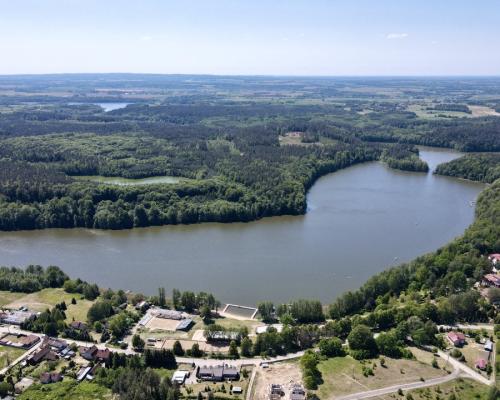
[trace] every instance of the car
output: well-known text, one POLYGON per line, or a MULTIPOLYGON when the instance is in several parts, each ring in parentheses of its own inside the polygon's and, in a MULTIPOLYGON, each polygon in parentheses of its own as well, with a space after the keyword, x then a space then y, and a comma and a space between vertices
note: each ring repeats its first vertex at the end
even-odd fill
POLYGON ((265 362, 261 362, 261 364, 260 364, 262 368, 269 368, 269 364, 265 362))

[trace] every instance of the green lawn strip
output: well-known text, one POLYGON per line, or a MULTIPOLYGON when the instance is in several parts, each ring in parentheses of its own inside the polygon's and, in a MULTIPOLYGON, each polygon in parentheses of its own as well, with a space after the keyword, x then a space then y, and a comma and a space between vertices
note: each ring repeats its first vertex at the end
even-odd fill
POLYGON ((45 385, 39 384, 34 384, 16 399, 21 400, 64 400, 68 399, 75 400, 100 400, 111 399, 112 395, 110 390, 94 383, 84 381, 78 384, 74 379, 65 378, 62 382, 45 385))
POLYGON ((25 350, 12 347, 8 346, 1 346, 0 344, 0 368, 2 368, 6 367, 8 363, 13 361, 25 353, 25 350))

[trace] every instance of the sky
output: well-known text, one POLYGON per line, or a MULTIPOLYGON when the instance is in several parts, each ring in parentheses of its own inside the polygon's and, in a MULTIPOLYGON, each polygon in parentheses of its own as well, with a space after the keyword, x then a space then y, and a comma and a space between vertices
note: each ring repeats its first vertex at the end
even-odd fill
POLYGON ((459 0, 287 0, 79 0, 0 0, 0 74, 114 72, 255 75, 319 75, 323 76, 392 75, 500 75, 500 0, 465 1, 459 0))

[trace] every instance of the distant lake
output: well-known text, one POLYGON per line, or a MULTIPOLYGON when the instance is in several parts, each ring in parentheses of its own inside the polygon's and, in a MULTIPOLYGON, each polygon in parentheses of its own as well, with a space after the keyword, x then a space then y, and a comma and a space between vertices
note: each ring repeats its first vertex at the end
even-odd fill
POLYGON ((72 102, 71 102, 67 104, 70 105, 74 105, 93 104, 99 106, 102 108, 104 112, 107 112, 123 108, 132 103, 120 102, 110 102, 92 103, 72 102))
MULTIPOLYGON (((80 229, 9 232, 0 233, 0 264, 24 266, 31 263, 60 265, 71 277, 79 277, 106 287, 129 289, 154 294, 159 286, 165 287, 168 293, 175 287, 183 290, 212 291, 221 301, 252 305, 261 300, 285 301, 296 298, 316 298, 328 303, 343 291, 357 288, 375 273, 438 248, 462 233, 473 220, 474 209, 470 204, 485 185, 429 174, 394 171, 375 161, 354 166, 323 177, 317 181, 308 194, 308 212, 303 216, 273 217, 250 223, 184 225, 146 228, 123 231, 105 231, 80 229)), ((447 150, 423 149, 420 156, 434 169, 437 164, 456 158, 461 154, 447 150)))

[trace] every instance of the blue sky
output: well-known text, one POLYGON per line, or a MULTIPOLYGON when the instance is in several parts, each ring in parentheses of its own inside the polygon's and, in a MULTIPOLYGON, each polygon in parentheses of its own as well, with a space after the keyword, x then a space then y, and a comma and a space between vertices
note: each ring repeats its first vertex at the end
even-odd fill
POLYGON ((324 75, 500 75, 500 1, 422 0, 407 1, 371 0, 330 1, 232 0, 136 0, 0 0, 0 74, 27 73, 92 72, 198 73, 221 74, 324 75))

